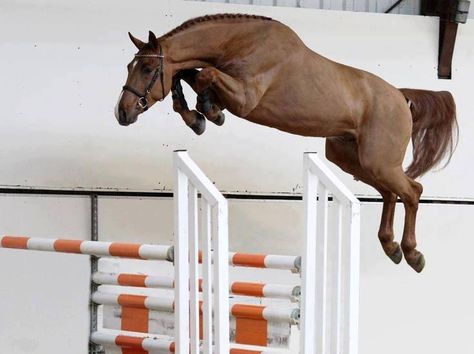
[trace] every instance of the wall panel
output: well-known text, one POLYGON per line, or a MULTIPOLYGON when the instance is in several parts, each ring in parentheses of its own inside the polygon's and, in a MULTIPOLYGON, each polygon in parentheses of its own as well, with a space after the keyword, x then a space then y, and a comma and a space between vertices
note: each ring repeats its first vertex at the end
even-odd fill
MULTIPOLYGON (((124 3, 81 1, 62 3, 52 0, 3 2, 0 23, 9 30, 0 32, 0 50, 6 64, 0 67, 0 74, 4 82, 0 91, 4 107, 1 121, 0 185, 63 188, 81 187, 132 189, 171 189, 171 150, 187 148, 222 190, 244 192, 300 192, 301 184, 294 171, 300 171, 303 151, 325 152, 322 139, 298 137, 244 121, 228 115, 224 127, 209 126, 204 136, 196 137, 172 110, 170 97, 142 116, 138 123, 127 128, 118 126, 113 115, 113 108, 126 74, 125 67, 135 52, 126 34, 129 30, 142 39, 150 28, 161 34, 191 17, 214 12, 250 12, 271 16, 291 26, 312 49, 335 60, 371 71, 397 86, 451 90, 457 99, 461 134, 458 149, 450 165, 443 172, 424 176, 425 197, 473 198, 474 194, 469 166, 471 159, 473 123, 470 114, 474 109, 469 88, 474 77, 473 60, 474 24, 460 25, 453 66, 453 80, 438 80, 436 75, 438 22, 432 18, 275 7, 220 4, 174 1, 145 1, 142 7, 124 3), (150 11, 142 12, 143 6, 149 7, 150 11)), ((375 195, 372 189, 333 168, 357 194, 375 195)), ((186 93, 192 106, 195 95, 186 88, 186 93)))
MULTIPOLYGON (((187 1, 217 2, 231 4, 240 4, 261 5, 280 6, 310 8, 331 10, 348 11, 374 12, 383 13, 391 7, 397 0, 189 0, 187 1)), ((418 15, 420 12, 420 0, 404 0, 401 4, 390 12, 396 14, 418 15)))

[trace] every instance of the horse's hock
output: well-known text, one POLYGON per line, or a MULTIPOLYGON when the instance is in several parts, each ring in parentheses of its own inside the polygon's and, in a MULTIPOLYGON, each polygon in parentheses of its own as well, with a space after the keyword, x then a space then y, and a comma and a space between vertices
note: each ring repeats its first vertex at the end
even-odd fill
POLYGON ((302 256, 289 256, 228 252, 228 218, 227 201, 211 182, 184 151, 174 152, 175 168, 174 202, 175 220, 175 240, 173 246, 78 240, 46 239, 12 236, 0 237, 0 247, 25 250, 82 254, 91 256, 90 315, 90 354, 103 353, 114 347, 125 353, 221 353, 246 354, 269 353, 274 348, 288 352, 297 346, 301 354, 324 354, 333 353, 358 354, 359 260, 359 202, 319 159, 316 154, 310 153, 304 155, 304 203, 306 222, 306 244, 302 256), (229 281, 229 266, 257 268, 298 274, 300 281, 292 285, 244 281, 229 281), (123 270, 119 258, 174 263, 174 276, 159 273, 147 274, 123 270), (291 343, 299 332, 299 344, 291 343), (327 238, 330 230, 336 237, 327 238), (99 258, 110 259, 99 264, 99 258))

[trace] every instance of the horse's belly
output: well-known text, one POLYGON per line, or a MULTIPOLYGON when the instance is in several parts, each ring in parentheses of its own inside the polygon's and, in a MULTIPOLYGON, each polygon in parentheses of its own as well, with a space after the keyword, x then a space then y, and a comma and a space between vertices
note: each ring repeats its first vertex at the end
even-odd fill
POLYGON ((290 133, 305 136, 325 137, 334 136, 341 136, 353 132, 354 128, 350 115, 339 109, 332 110, 314 103, 310 105, 284 104, 268 104, 261 102, 245 119, 255 123, 275 128, 290 133))

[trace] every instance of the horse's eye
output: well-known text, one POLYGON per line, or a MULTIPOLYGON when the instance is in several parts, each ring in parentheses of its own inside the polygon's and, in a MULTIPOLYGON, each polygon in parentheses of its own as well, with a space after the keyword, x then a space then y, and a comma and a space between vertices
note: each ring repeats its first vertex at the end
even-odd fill
POLYGON ((151 67, 147 66, 143 68, 143 72, 146 74, 149 74, 153 71, 151 67))

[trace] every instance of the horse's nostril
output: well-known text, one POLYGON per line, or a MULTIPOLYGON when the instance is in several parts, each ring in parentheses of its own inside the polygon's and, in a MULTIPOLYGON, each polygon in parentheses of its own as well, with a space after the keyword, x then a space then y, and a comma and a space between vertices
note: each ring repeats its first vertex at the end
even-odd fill
POLYGON ((126 112, 122 109, 120 109, 119 112, 119 123, 123 125, 127 123, 127 119, 126 112))

